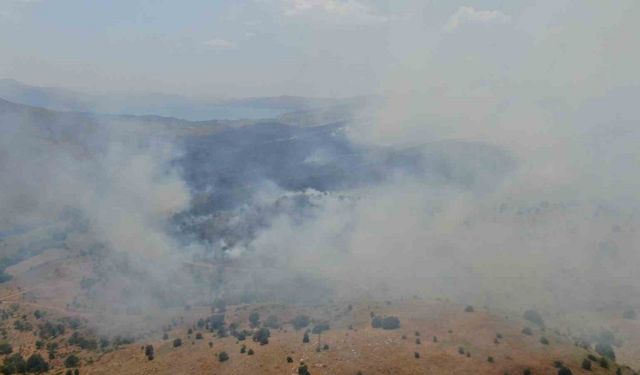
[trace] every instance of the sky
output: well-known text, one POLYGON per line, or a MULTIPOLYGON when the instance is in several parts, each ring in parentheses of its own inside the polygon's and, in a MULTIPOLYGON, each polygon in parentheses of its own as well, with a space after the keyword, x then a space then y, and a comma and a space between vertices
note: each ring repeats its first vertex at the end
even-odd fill
POLYGON ((632 74, 640 59, 633 47, 640 30, 635 21, 640 14, 640 4, 635 1, 562 0, 542 1, 507 0, 451 1, 407 0, 99 0, 0 0, 0 78, 12 78, 29 84, 64 87, 91 92, 116 91, 160 92, 209 97, 234 97, 288 95, 341 97, 416 90, 416 77, 430 88, 447 86, 465 90, 486 86, 534 84, 560 86, 586 83, 589 88, 637 83, 637 74, 632 74))

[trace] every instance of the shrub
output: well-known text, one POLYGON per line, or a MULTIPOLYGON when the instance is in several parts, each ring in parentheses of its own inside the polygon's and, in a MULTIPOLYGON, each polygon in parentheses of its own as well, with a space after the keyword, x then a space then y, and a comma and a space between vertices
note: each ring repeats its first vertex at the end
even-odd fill
POLYGON ((533 335, 533 331, 529 327, 525 327, 522 331, 523 334, 526 335, 533 335))
POLYGON ((308 326, 310 322, 310 320, 308 316, 304 315, 297 315, 293 320, 292 322, 291 322, 294 328, 294 329, 299 330, 308 326))
POLYGON ((215 330, 218 330, 225 325, 225 316, 224 312, 219 314, 215 314, 206 319, 206 325, 211 333, 215 330))
POLYGON ((286 359, 287 363, 293 363, 293 361, 292 357, 288 356, 287 357, 286 359))
POLYGON ((532 373, 531 369, 528 368, 523 370, 523 375, 532 375, 532 373))
POLYGON ((437 336, 433 336, 432 340, 434 343, 438 342, 438 340, 437 336))
POLYGON ((229 356, 225 351, 219 353, 218 358, 219 362, 224 362, 228 360, 229 360, 229 356))
POLYGON ((469 313, 474 312, 474 310, 473 306, 469 305, 465 308, 465 310, 464 311, 469 313))
POLYGON ((601 367, 607 369, 609 368, 609 364, 607 358, 603 357, 601 357, 599 361, 600 368, 601 367))
POLYGON ((488 356, 487 360, 489 363, 493 363, 495 362, 493 357, 492 356, 488 356))
POLYGON ((198 332, 197 331, 195 338, 197 340, 202 340, 203 338, 203 337, 202 333, 198 332))
POLYGON ((253 337, 253 341, 258 342, 262 345, 266 345, 269 341, 268 340, 270 336, 270 330, 267 328, 263 327, 256 331, 253 337))
POLYGON ((164 340, 168 340, 169 336, 168 338, 168 333, 164 333, 162 339, 164 340))
POLYGON ((525 319, 539 326, 540 327, 544 327, 544 322, 542 316, 535 310, 526 310, 523 315, 524 319, 525 319))
POLYGON ((590 354, 586 357, 590 360, 596 362, 597 360, 597 358, 592 354, 590 354))
POLYGON ((154 359, 154 347, 151 345, 146 345, 145 348, 145 354, 150 362, 152 360, 154 359))
POLYGON ((324 344, 323 349, 323 350, 327 351, 325 350, 329 350, 329 345, 328 344, 324 344))
POLYGON ((382 326, 382 318, 375 316, 374 316, 371 321, 371 324, 373 328, 381 328, 382 326))
POLYGON ((546 337, 542 336, 540 339, 541 344, 545 345, 549 345, 549 341, 546 337))
POLYGON ((466 354, 465 353, 465 351, 463 347, 458 347, 458 353, 462 355, 466 354))
POLYGON ((48 364, 40 354, 33 354, 27 359, 26 366, 27 372, 40 373, 47 372, 49 368, 48 364))
POLYGON ((254 355, 254 350, 250 348, 247 353, 249 355, 254 355))
POLYGON ((256 327, 259 325, 260 321, 260 316, 258 312, 257 311, 253 311, 249 316, 249 320, 252 327, 256 327))
POLYGON ((179 338, 177 338, 173 340, 173 347, 178 347, 182 345, 182 340, 179 338))
POLYGON ((303 343, 309 343, 309 341, 310 341, 308 332, 305 332, 303 336, 303 343))
POLYGON ((5 358, 4 363, 2 370, 3 374, 7 374, 22 373, 26 372, 26 362, 20 353, 15 353, 5 358))
POLYGON ((1 342, 0 345, 0 354, 3 355, 9 354, 12 353, 12 345, 7 342, 1 342))
POLYGON ((595 347, 595 351, 599 354, 607 358, 615 361, 616 356, 612 346, 610 344, 606 343, 597 343, 595 347))
POLYGON ((298 375, 311 375, 311 374, 308 369, 307 365, 303 364, 298 368, 298 375))
POLYGON ((86 350, 93 350, 97 349, 98 345, 97 341, 94 339, 89 339, 83 336, 78 332, 74 332, 68 340, 69 345, 74 345, 86 350))
POLYGON ((420 354, 418 352, 414 352, 414 357, 417 358, 415 359, 420 358, 420 354))
POLYGON ((420 346, 421 342, 420 338, 416 338, 415 342, 418 346, 419 344, 420 346))
POLYGON ((558 371, 558 375, 572 375, 572 371, 568 368, 563 366, 558 371))
POLYGON ((589 359, 585 358, 582 362, 581 367, 582 369, 590 371, 592 367, 591 361, 589 359))
POLYGON ((312 331, 313 334, 320 334, 325 331, 329 330, 330 328, 329 324, 326 322, 315 324, 312 331))
POLYGON ((386 330, 397 329, 400 327, 400 321, 397 317, 393 316, 388 316, 390 317, 385 317, 382 321, 382 328, 386 330))
POLYGON ((76 355, 72 354, 71 354, 65 359, 64 364, 66 368, 74 368, 79 366, 80 364, 80 360, 76 355))
POLYGON ((280 327, 280 325, 277 316, 273 315, 269 315, 263 324, 266 327, 273 329, 279 329, 280 327))

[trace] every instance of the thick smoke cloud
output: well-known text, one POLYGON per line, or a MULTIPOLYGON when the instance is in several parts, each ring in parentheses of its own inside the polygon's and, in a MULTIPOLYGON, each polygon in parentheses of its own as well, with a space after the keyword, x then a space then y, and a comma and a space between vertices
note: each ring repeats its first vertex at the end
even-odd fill
MULTIPOLYGON (((548 11, 555 15, 542 24, 531 21, 541 10, 534 6, 505 24, 464 25, 443 33, 424 54, 411 50, 388 75, 385 102, 362 111, 346 127, 351 141, 364 147, 422 148, 444 143, 449 146, 439 155, 423 151, 424 161, 447 155, 442 179, 436 181, 428 175, 387 170, 390 177, 363 187, 328 194, 309 194, 310 208, 302 222, 290 214, 276 215, 252 240, 228 252, 251 265, 257 255, 269 260, 254 266, 273 266, 286 271, 275 274, 308 274, 331 283, 337 290, 383 296, 416 294, 446 297, 514 309, 536 306, 547 312, 603 307, 625 308, 633 304, 640 282, 635 273, 639 259, 636 253, 637 233, 638 144, 637 113, 632 102, 638 99, 637 74, 630 61, 638 61, 637 50, 622 47, 636 44, 638 31, 631 15, 638 15, 637 3, 625 2, 615 9, 601 2, 565 2, 548 11), (513 157, 514 165, 495 174, 481 147, 473 150, 474 145, 498 149, 513 157), (468 160, 477 160, 471 179, 483 184, 457 184, 454 177, 463 174, 468 160), (462 157, 454 145, 468 153, 462 157)), ((497 163, 510 164, 508 157, 497 163)))

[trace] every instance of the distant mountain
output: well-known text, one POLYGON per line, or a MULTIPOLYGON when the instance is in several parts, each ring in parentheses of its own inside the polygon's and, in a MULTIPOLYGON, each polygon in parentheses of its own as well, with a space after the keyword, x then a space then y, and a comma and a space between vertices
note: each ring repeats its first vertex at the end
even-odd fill
POLYGON ((96 113, 142 115, 155 115, 197 121, 216 119, 225 119, 229 120, 275 118, 289 112, 301 112, 331 107, 352 101, 354 99, 310 98, 293 96, 263 97, 236 99, 210 100, 158 93, 130 93, 88 94, 60 88, 31 86, 11 79, 0 79, 0 97, 12 102, 61 111, 91 112, 96 113))

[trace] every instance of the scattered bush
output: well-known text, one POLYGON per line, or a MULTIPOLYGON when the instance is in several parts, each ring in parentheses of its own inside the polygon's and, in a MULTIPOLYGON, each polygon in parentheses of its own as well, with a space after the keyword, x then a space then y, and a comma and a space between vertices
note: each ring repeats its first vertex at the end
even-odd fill
POLYGON ((49 368, 48 364, 41 355, 36 353, 31 355, 28 359, 26 363, 26 368, 27 372, 35 373, 37 374, 47 372, 49 368))
POLYGON ((592 361, 597 362, 597 358, 592 354, 589 354, 587 357, 588 359, 592 361))
POLYGON ((305 332, 303 336, 303 343, 309 343, 309 341, 310 341, 308 332, 305 332))
POLYGON ((268 340, 270 336, 270 331, 268 328, 262 327, 264 328, 261 328, 255 332, 253 337, 253 341, 258 342, 262 345, 266 345, 269 341, 268 340))
POLYGON ((68 340, 69 345, 74 345, 86 350, 96 350, 98 346, 98 342, 94 339, 89 339, 83 336, 78 332, 74 332, 68 340))
POLYGON ((328 344, 324 344, 323 349, 324 350, 326 351, 329 350, 329 345, 328 344))
POLYGON ((173 347, 180 347, 182 344, 182 340, 179 338, 177 338, 173 340, 173 347))
POLYGON ((532 375, 532 373, 531 369, 528 368, 523 370, 523 375, 532 375))
POLYGON ((588 371, 590 371, 592 368, 592 364, 590 360, 586 358, 582 361, 581 368, 588 371))
POLYGON ((563 366, 558 371, 558 375, 572 375, 572 371, 568 368, 563 366))
POLYGON ((382 326, 382 318, 375 316, 374 316, 371 321, 372 328, 381 328, 382 326))
POLYGON ((522 331, 522 334, 531 336, 532 334, 533 336, 533 332, 530 327, 525 327, 522 331))
POLYGON ((247 353, 249 355, 254 355, 254 353, 255 353, 253 349, 250 348, 247 353))
POLYGON ((278 329, 280 328, 280 324, 278 319, 276 315, 269 315, 263 324, 265 327, 273 329, 278 329))
POLYGON ((303 364, 298 368, 298 375, 311 375, 311 374, 308 369, 307 365, 303 364))
POLYGON ((0 345, 0 354, 3 355, 9 354, 12 353, 13 349, 11 345, 7 342, 1 342, 0 345))
POLYGON ((260 323, 260 316, 258 312, 257 311, 253 311, 249 316, 249 321, 252 327, 257 327, 260 323))
POLYGON ((386 330, 396 329, 400 328, 400 319, 395 316, 387 316, 389 317, 385 317, 382 321, 382 328, 386 330))
POLYGON ((492 356, 488 356, 487 360, 489 363, 493 363, 495 362, 493 357, 492 356))
POLYGON ((601 357, 599 361, 600 368, 601 367, 607 369, 609 368, 609 363, 606 357, 601 357))
POLYGON ((418 352, 414 352, 414 356, 416 359, 420 358, 420 354, 418 352))
POLYGON ((612 346, 610 344, 606 343, 597 343, 595 347, 595 351, 599 354, 607 358, 615 361, 616 356, 612 346))
POLYGON ((242 344, 244 345, 241 346, 240 353, 243 354, 246 352, 246 345, 242 344))
POLYGON ((7 374, 24 373, 26 372, 26 362, 20 353, 15 353, 5 358, 4 363, 1 370, 3 374, 7 374))
POLYGON ((219 362, 224 362, 228 360, 229 360, 229 356, 226 352, 222 351, 224 352, 219 353, 218 358, 219 362))
POLYGON ((305 328, 309 325, 310 321, 309 317, 305 315, 297 315, 293 320, 292 322, 291 322, 294 328, 294 329, 299 330, 305 328))
POLYGON ((418 346, 419 344, 420 346, 421 342, 420 338, 416 338, 415 342, 418 346))
POLYGON ((287 363, 293 363, 293 361, 292 357, 288 356, 287 357, 286 359, 287 363))
POLYGON ((540 343, 544 345, 549 345, 549 341, 546 337, 542 336, 540 339, 540 343))
POLYGON ((145 348, 145 354, 150 362, 152 360, 154 359, 154 347, 151 345, 146 345, 145 348))
POLYGON ((462 355, 466 354, 465 353, 465 351, 463 347, 458 347, 458 353, 462 355))
POLYGON ((321 323, 315 324, 312 331, 313 334, 321 334, 321 333, 330 329, 329 323, 325 322, 323 322, 321 323))
POLYGON ((469 313, 474 312, 474 310, 473 306, 469 305, 465 308, 465 310, 464 311, 469 313))
POLYGON ((197 331, 195 338, 197 340, 202 340, 203 338, 203 337, 202 333, 198 332, 197 331))
POLYGON ((523 315, 524 319, 529 321, 539 326, 540 327, 544 327, 544 322, 542 316, 535 310, 526 310, 523 315))
POLYGON ((74 368, 79 366, 80 364, 80 360, 76 355, 72 354, 71 354, 65 359, 64 364, 66 368, 74 368))

